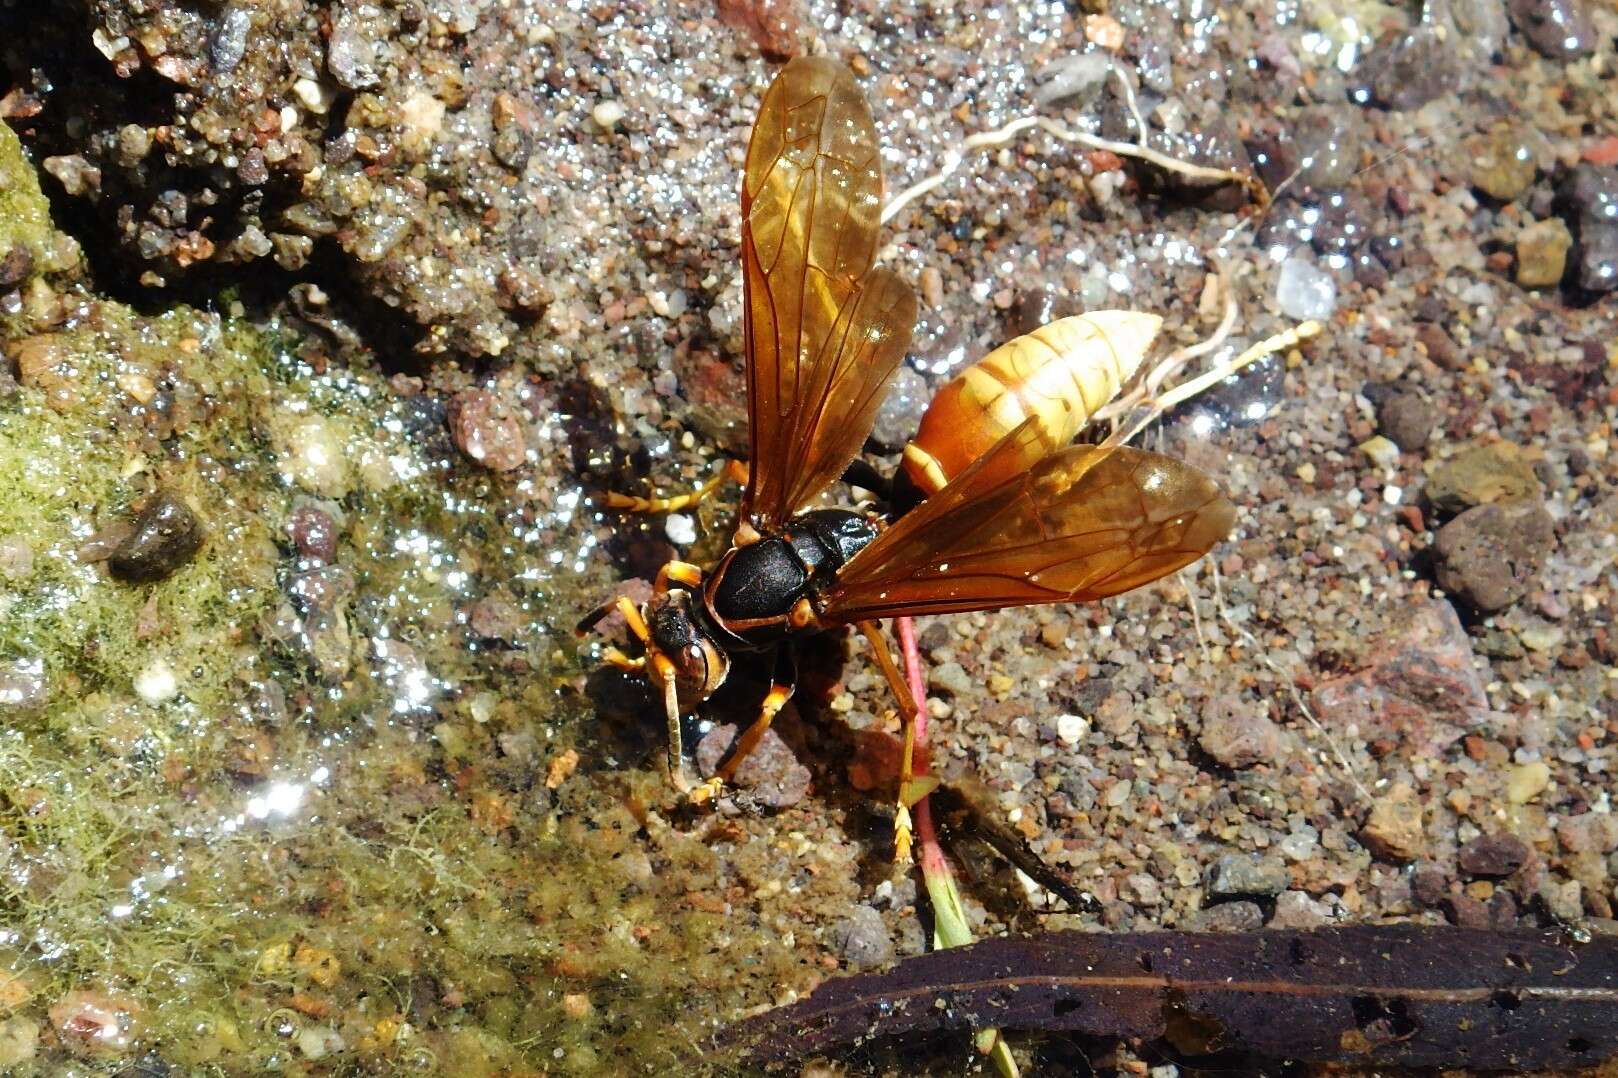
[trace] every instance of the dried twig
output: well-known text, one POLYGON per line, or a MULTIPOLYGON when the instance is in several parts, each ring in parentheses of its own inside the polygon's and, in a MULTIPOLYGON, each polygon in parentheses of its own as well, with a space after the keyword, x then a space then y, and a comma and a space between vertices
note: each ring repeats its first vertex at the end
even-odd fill
POLYGON ((1188 163, 1145 144, 1146 130, 1134 101, 1133 91, 1123 73, 1115 66, 1113 70, 1123 87, 1124 96, 1137 126, 1137 141, 1129 142, 1107 139, 1086 132, 1073 130, 1048 117, 1037 115, 1021 116, 996 129, 968 136, 962 140, 960 149, 948 151, 940 169, 895 195, 883 208, 881 221, 886 224, 907 205, 942 185, 958 170, 972 151, 1007 144, 1019 133, 1035 127, 1062 141, 1148 162, 1160 168, 1192 179, 1215 183, 1233 182, 1242 185, 1260 206, 1268 202, 1268 194, 1261 181, 1249 173, 1188 163))

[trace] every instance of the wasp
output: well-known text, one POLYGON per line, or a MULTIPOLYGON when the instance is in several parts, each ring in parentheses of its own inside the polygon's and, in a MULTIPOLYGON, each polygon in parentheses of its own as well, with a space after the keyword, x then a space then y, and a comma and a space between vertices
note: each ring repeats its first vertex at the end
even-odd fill
POLYGON ((903 515, 818 506, 822 495, 855 459, 873 427, 876 411, 909 343, 916 312, 915 292, 892 271, 874 266, 883 192, 875 124, 850 72, 828 58, 798 58, 780 71, 763 98, 747 151, 740 197, 750 463, 726 462, 700 490, 668 499, 609 494, 608 506, 642 512, 678 510, 701 500, 728 478, 744 483, 740 514, 729 550, 709 569, 675 560, 662 568, 645 605, 620 597, 580 621, 581 633, 618 608, 643 651, 637 658, 609 647, 607 661, 645 675, 662 694, 669 730, 669 767, 675 782, 696 803, 715 797, 758 743, 795 688, 795 644, 806 635, 851 625, 864 633, 900 704, 905 746, 895 824, 900 855, 908 848, 914 704, 881 635, 882 618, 1098 599, 1129 591, 1197 560, 1228 533, 1235 513, 1210 479, 1178 461, 1137 449, 1066 445, 1094 409, 1132 373, 1158 325, 1152 316, 1065 319, 999 349, 939 394, 904 462, 926 497, 903 515), (757 715, 709 781, 694 786, 684 771, 680 719, 713 694, 741 656, 770 656, 775 674, 757 715), (1101 337, 1113 359, 1099 363, 1061 360, 1092 337, 1101 337))

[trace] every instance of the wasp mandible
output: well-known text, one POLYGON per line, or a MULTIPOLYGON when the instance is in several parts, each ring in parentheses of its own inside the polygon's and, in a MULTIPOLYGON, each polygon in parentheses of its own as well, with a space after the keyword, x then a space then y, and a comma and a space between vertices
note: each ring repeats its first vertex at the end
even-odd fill
MULTIPOLYGON (((1135 449, 1067 445, 1082 422, 1139 365, 1120 362, 1098 376, 1055 373, 1048 362, 1016 362, 1018 341, 1005 347, 1002 388, 1012 391, 1025 415, 994 406, 983 382, 937 413, 948 434, 917 437, 940 467, 919 466, 927 499, 897 519, 860 509, 811 508, 861 451, 891 377, 906 352, 917 310, 913 291, 893 271, 874 267, 883 195, 875 124, 849 70, 827 58, 798 58, 783 68, 764 96, 747 152, 741 196, 750 465, 728 462, 697 492, 665 499, 609 495, 608 506, 641 512, 677 510, 706 497, 728 476, 746 484, 731 547, 710 570, 677 560, 663 567, 644 606, 622 597, 587 616, 578 627, 585 632, 616 606, 644 651, 638 658, 609 648, 608 662, 646 675, 662 694, 668 723, 670 775, 698 803, 716 795, 756 745, 794 690, 796 640, 832 627, 855 626, 867 637, 898 700, 905 734, 896 828, 901 855, 909 847, 910 750, 916 708, 880 633, 881 618, 1099 599, 1134 589, 1197 560, 1229 532, 1234 509, 1208 478, 1177 460, 1135 449), (773 655, 774 677, 758 714, 709 781, 693 787, 684 770, 679 721, 725 682, 733 655, 773 655), (963 450, 945 467, 937 456, 963 450)), ((1116 331, 1150 339, 1158 323, 1145 315, 1116 331)), ((1110 329, 1094 321, 1056 329, 1054 339, 1110 329)))

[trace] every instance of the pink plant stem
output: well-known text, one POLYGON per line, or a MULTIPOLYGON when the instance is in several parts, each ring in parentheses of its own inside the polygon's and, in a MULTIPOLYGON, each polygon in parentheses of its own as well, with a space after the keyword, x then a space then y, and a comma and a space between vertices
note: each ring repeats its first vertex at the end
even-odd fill
MULTIPOLYGON (((928 773, 926 688, 922 672, 913 619, 906 615, 895 619, 905 672, 916 708, 914 750, 912 758, 914 774, 918 776, 928 773)), ((931 820, 930 797, 923 797, 913 807, 913 816, 921 853, 920 865, 924 876, 949 874, 950 870, 931 820)))

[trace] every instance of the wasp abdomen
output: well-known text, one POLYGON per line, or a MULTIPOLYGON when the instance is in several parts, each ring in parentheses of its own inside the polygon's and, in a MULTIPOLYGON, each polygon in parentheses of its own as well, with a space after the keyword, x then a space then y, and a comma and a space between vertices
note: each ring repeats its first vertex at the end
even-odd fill
POLYGON ((1114 397, 1123 383, 1135 373, 1161 326, 1160 316, 1130 311, 1099 311, 1057 320, 1002 345, 952 380, 937 394, 924 415, 916 438, 905 448, 904 467, 914 485, 928 494, 934 493, 1029 417, 1035 417, 1041 438, 1032 448, 1029 464, 1072 441, 1094 413, 1114 397))

